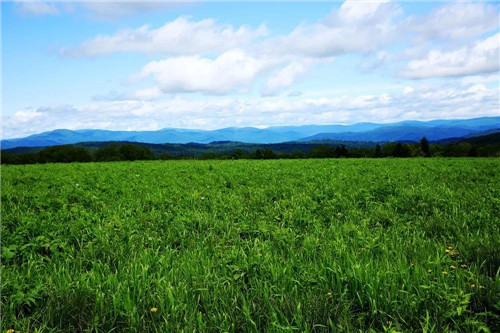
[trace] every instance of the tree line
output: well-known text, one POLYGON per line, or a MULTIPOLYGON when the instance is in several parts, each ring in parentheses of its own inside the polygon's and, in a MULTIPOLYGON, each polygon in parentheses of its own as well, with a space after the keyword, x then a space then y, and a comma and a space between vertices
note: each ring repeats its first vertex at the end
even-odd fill
POLYGON ((319 144, 306 152, 300 151, 276 153, 270 149, 264 148, 249 152, 241 149, 237 149, 230 153, 219 153, 209 152, 199 156, 176 156, 166 153, 154 154, 150 148, 137 144, 112 144, 92 151, 83 147, 67 145, 47 147, 36 153, 12 153, 2 150, 1 159, 2 164, 68 163, 73 162, 98 162, 121 161, 150 160, 199 159, 203 160, 216 159, 226 160, 231 159, 290 159, 313 158, 371 158, 394 157, 398 158, 419 157, 483 157, 500 156, 500 146, 491 144, 472 144, 468 142, 462 142, 447 144, 431 143, 424 137, 417 143, 409 143, 393 142, 382 145, 378 144, 373 148, 357 148, 349 149, 344 145, 333 146, 324 144, 319 144))
POLYGON ((89 151, 87 148, 69 145, 54 146, 45 148, 39 152, 35 153, 29 153, 15 154, 3 151, 2 150, 1 161, 2 164, 19 164, 52 163, 87 162, 131 161, 138 160, 152 160, 156 158, 150 149, 141 145, 127 144, 114 144, 100 148, 93 152, 89 151))

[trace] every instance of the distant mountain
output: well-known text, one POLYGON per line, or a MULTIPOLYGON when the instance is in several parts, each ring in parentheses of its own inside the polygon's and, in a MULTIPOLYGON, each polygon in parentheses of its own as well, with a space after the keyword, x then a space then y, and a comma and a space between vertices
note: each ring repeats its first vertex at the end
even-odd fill
POLYGON ((460 141, 466 142, 477 145, 500 145, 500 132, 496 132, 491 134, 480 136, 469 138, 460 141))
POLYGON ((168 128, 156 131, 129 131, 85 130, 55 130, 23 138, 2 140, 1 149, 6 149, 18 147, 38 147, 85 142, 124 141, 158 144, 165 143, 205 143, 225 141, 233 141, 251 143, 276 143, 294 141, 336 140, 345 141, 371 141, 375 142, 392 141, 416 141, 425 136, 431 141, 467 136, 472 136, 485 131, 500 130, 500 117, 486 117, 484 118, 453 120, 437 120, 425 122, 417 121, 405 121, 391 124, 361 123, 350 125, 315 125, 271 127, 262 129, 250 127, 238 128, 234 127, 208 131, 204 130, 174 129, 168 128))
POLYGON ((251 127, 237 128, 227 128, 209 131, 203 130, 175 129, 164 129, 156 131, 119 131, 97 130, 66 130, 62 129, 29 136, 24 138, 2 140, 2 149, 7 149, 19 147, 49 146, 82 142, 121 141, 151 143, 207 143, 221 141, 234 141, 252 143, 277 143, 297 140, 303 137, 323 132, 365 131, 382 125, 367 123, 360 123, 348 126, 340 125, 316 125, 294 126, 272 127, 261 129, 251 127))
POLYGON ((477 137, 485 137, 489 135, 494 135, 492 134, 498 135, 500 134, 500 130, 499 128, 496 128, 492 129, 482 131, 476 132, 475 132, 471 134, 460 137, 452 137, 439 140, 440 143, 452 142, 463 141, 467 141, 467 139, 471 138, 473 139, 477 137))
MULTIPOLYGON (((412 126, 392 126, 382 127, 369 131, 358 133, 353 132, 339 133, 322 133, 301 139, 300 141, 321 140, 342 140, 357 141, 361 140, 377 142, 384 141, 414 142, 419 140, 424 136, 431 141, 440 141, 449 138, 460 138, 481 135, 486 132, 482 130, 476 130, 471 128, 457 127, 446 127, 441 125, 441 126, 432 127, 412 126)), ((500 126, 495 130, 500 131, 500 126)))

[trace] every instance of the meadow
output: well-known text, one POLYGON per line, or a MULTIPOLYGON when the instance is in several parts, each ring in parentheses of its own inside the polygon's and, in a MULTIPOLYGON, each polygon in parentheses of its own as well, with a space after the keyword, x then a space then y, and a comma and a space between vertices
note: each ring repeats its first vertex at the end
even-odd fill
POLYGON ((1 329, 25 332, 293 332, 500 332, 500 158, 415 159, 341 159, 198 161, 161 161, 1 166, 1 195, 2 207, 1 329))

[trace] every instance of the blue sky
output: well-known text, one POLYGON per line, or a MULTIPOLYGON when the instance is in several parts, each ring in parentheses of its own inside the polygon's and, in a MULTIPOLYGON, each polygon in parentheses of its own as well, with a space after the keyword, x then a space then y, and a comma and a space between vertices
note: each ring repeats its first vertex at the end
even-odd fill
POLYGON ((324 2, 194 2, 187 3, 109 2, 17 1, 1 3, 2 35, 2 137, 7 138, 19 137, 60 128, 76 129, 93 128, 120 130, 154 130, 168 127, 212 129, 235 126, 259 126, 350 123, 366 121, 385 122, 413 119, 469 118, 500 115, 499 64, 499 4, 492 2, 324 2))

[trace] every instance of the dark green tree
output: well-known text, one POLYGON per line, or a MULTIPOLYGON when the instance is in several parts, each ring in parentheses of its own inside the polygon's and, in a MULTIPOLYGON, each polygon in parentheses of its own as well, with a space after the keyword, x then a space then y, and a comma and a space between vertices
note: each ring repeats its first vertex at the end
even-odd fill
POLYGON ((325 145, 318 145, 312 149, 307 152, 307 157, 310 158, 331 158, 335 157, 335 148, 325 145))
POLYGON ((240 159, 244 158, 245 153, 244 151, 240 149, 236 149, 231 155, 232 159, 240 159))
POLYGON ((154 159, 154 155, 149 148, 143 146, 130 144, 123 144, 120 148, 120 153, 122 157, 122 160, 134 161, 135 160, 150 160, 154 159))
POLYGON ((139 160, 150 160, 154 159, 154 155, 151 150, 147 147, 142 146, 138 145, 128 144, 113 144, 99 149, 96 151, 95 156, 96 161, 121 161, 126 160, 130 161, 139 160))
POLYGON ((375 150, 374 157, 378 158, 382 156, 381 146, 378 143, 375 148, 375 150))
POLYGON ((296 150, 295 152, 294 150, 294 152, 290 154, 291 158, 295 159, 299 159, 304 158, 304 153, 301 151, 296 150))
POLYGON ((411 155, 408 145, 397 142, 394 148, 393 155, 395 157, 410 157, 411 155))
POLYGON ((217 157, 217 155, 216 154, 212 152, 207 152, 209 153, 204 153, 201 157, 202 160, 216 159, 217 157))
POLYGON ((422 152, 425 157, 429 157, 430 155, 430 146, 428 141, 425 136, 420 141, 420 148, 422 152))
POLYGON ((170 160, 175 159, 175 157, 167 153, 160 153, 162 154, 158 155, 158 159, 161 160, 170 160))
POLYGON ((265 148, 267 149, 257 149, 255 153, 255 158, 258 159, 276 159, 277 157, 277 156, 272 150, 265 148))
POLYGON ((44 149, 38 153, 38 161, 41 163, 54 163, 61 162, 65 163, 76 162, 88 162, 92 161, 92 156, 86 148, 81 147, 77 147, 69 145, 64 145, 60 146, 55 146, 49 147, 44 149))
POLYGON ((335 156, 336 158, 343 157, 347 157, 348 155, 348 151, 344 144, 340 146, 337 146, 335 149, 335 156))
POLYGON ((1 163, 4 164, 34 164, 39 162, 38 157, 38 153, 19 153, 21 154, 6 152, 8 151, 2 151, 1 154, 1 163))

